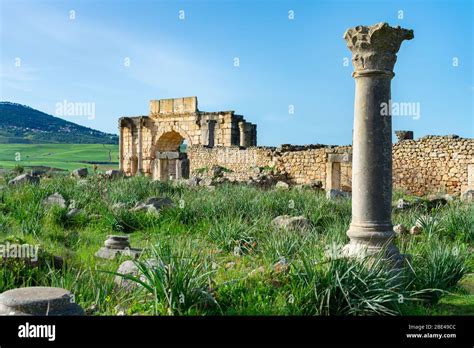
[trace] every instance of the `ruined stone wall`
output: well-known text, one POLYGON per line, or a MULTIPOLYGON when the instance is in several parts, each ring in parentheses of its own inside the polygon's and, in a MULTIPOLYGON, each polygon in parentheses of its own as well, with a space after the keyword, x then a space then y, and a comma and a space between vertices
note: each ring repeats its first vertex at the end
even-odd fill
POLYGON ((187 152, 190 164, 190 173, 193 174, 205 175, 202 170, 211 168, 214 165, 219 165, 232 171, 226 174, 227 177, 238 181, 246 181, 252 173, 252 168, 257 167, 275 167, 274 156, 274 148, 268 147, 251 147, 244 149, 237 146, 223 147, 225 146, 218 146, 211 148, 203 146, 193 146, 188 148, 187 152))
MULTIPOLYGON (((435 192, 460 193, 468 187, 468 165, 470 164, 470 178, 474 182, 474 139, 468 139, 452 137, 429 136, 416 140, 403 140, 393 145, 393 185, 395 189, 401 189, 411 194, 422 195, 435 192)), ((195 174, 201 169, 219 165, 231 170, 226 176, 238 180, 246 180, 253 174, 252 167, 273 167, 279 173, 285 174, 292 183, 299 184, 308 184, 318 180, 323 183, 323 187, 328 187, 326 182, 329 158, 333 154, 351 154, 352 150, 351 146, 335 146, 311 145, 309 146, 283 146, 279 148, 269 147, 251 147, 244 149, 237 147, 219 147, 209 148, 202 146, 193 146, 188 149, 188 154, 190 161, 190 172, 195 174)), ((351 187, 352 168, 350 161, 340 161, 341 189, 349 191, 351 187)))
MULTIPOLYGON (((322 145, 312 145, 308 146, 286 146, 278 148, 270 147, 251 147, 247 148, 231 147, 218 147, 210 148, 202 146, 193 146, 188 149, 188 157, 190 161, 190 173, 197 175, 205 176, 204 169, 217 165, 224 167, 230 170, 225 176, 233 180, 246 181, 253 175, 255 167, 273 168, 276 172, 285 176, 294 184, 308 184, 318 180, 325 183, 327 158, 328 154, 341 154, 349 152, 351 147, 330 147, 322 145)), ((351 176, 351 170, 350 163, 341 163, 341 183, 344 188, 350 188, 351 176)))
POLYGON ((420 195, 432 192, 443 191, 449 193, 459 193, 464 191, 468 185, 468 164, 474 164, 474 139, 461 138, 450 136, 428 136, 415 140, 404 140, 393 145, 393 186, 397 189, 403 189, 410 193, 420 195))
POLYGON ((155 167, 154 163, 158 152, 169 151, 179 151, 181 143, 185 141, 188 146, 203 145, 211 147, 216 146, 242 146, 247 147, 256 145, 256 125, 246 121, 242 115, 237 115, 232 111, 204 112, 198 110, 198 102, 196 97, 179 98, 155 100, 150 101, 150 111, 147 115, 120 118, 118 126, 120 135, 119 152, 120 168, 128 175, 134 175, 138 172, 151 176, 155 167))

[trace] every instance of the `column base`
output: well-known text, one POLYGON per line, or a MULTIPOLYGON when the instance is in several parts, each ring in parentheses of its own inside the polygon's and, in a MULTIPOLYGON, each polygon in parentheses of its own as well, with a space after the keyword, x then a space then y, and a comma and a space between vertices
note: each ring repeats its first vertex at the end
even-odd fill
POLYGON ((371 257, 380 257, 388 262, 388 264, 394 268, 401 268, 404 266, 406 258, 392 242, 395 235, 391 224, 387 224, 375 225, 376 224, 360 225, 352 224, 347 234, 350 238, 350 242, 343 247, 342 253, 344 257, 360 258, 371 257))

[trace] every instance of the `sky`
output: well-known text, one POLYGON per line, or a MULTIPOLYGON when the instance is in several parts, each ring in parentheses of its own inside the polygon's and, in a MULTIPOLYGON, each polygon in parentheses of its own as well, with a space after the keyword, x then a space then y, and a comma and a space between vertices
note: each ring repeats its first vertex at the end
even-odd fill
POLYGON ((393 117, 393 130, 413 130, 416 138, 429 134, 439 135, 456 134, 463 137, 474 137, 473 0, 425 1, 384 1, 224 0, 160 1, 92 0, 44 1, 0 0, 0 100, 20 103, 85 126, 116 134, 119 116, 148 115, 149 100, 197 95, 200 111, 233 110, 258 126, 258 145, 276 146, 280 144, 350 144, 352 140, 354 93, 351 54, 342 37, 346 29, 359 25, 371 25, 379 22, 414 30, 414 39, 402 42, 392 80, 392 102, 414 106, 410 114, 393 117), (65 103, 93 106, 93 113, 75 112, 62 114, 58 106, 65 103))

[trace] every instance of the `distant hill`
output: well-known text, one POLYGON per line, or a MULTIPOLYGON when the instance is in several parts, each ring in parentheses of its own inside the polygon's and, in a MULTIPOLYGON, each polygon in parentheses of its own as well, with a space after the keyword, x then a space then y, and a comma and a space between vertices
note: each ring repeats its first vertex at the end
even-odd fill
POLYGON ((109 134, 76 124, 47 114, 27 106, 15 103, 7 102, 0 102, 0 143, 48 144, 49 143, 90 144, 118 144, 118 136, 113 134, 109 134))

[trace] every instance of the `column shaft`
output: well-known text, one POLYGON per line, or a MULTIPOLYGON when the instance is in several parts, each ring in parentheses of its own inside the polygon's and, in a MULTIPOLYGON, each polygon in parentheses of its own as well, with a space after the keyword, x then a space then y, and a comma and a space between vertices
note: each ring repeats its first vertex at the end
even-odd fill
POLYGON ((142 166, 143 166, 142 149, 142 121, 143 120, 139 119, 138 126, 138 142, 137 155, 138 159, 137 168, 137 173, 138 175, 142 175, 143 171, 142 166))

